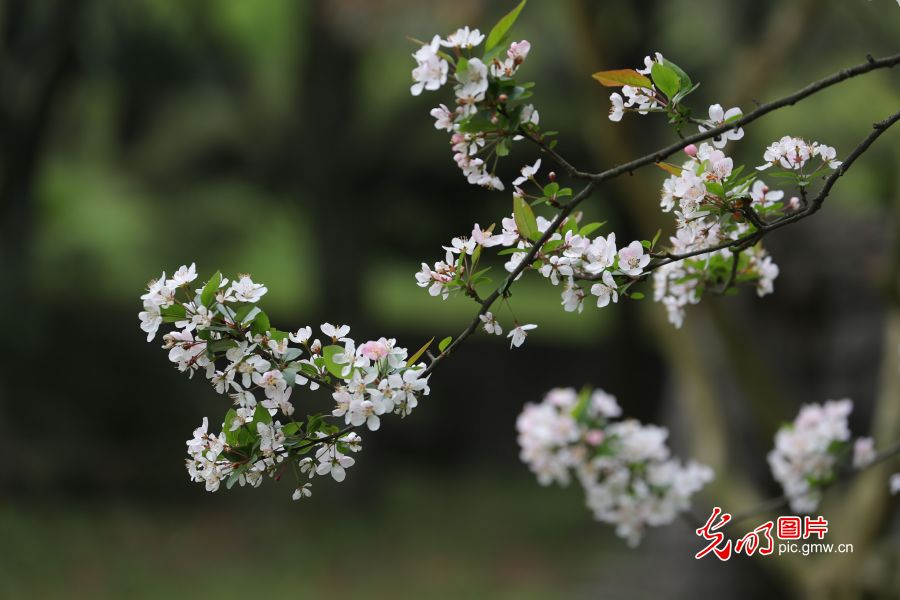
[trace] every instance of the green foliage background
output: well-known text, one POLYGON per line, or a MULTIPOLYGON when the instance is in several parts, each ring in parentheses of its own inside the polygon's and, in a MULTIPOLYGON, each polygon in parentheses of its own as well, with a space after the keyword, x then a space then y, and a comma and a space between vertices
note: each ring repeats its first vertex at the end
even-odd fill
MULTIPOLYGON (((802 404, 847 395, 857 399, 854 430, 866 432, 879 391, 880 352, 897 299, 898 145, 893 131, 839 184, 823 212, 810 222, 774 235, 769 245, 782 269, 775 296, 758 302, 750 291, 691 311, 686 331, 670 332, 649 300, 573 315, 562 312, 556 289, 526 278, 512 297, 519 320, 541 324, 523 349, 509 353, 503 340, 479 336, 433 377, 433 393, 410 418, 365 437, 367 448, 344 485, 319 484, 311 501, 291 503, 290 482, 212 495, 189 483, 182 467, 184 441, 203 415, 223 414, 221 399, 199 382, 185 381, 138 329, 139 294, 146 281, 193 259, 204 274, 248 272, 269 285, 266 310, 283 329, 325 321, 351 323, 359 340, 389 334, 410 348, 456 333, 474 312, 464 299, 437 302, 413 284, 419 262, 435 260, 450 237, 509 214, 509 197, 465 185, 427 111, 446 97, 409 95, 412 37, 424 38, 468 24, 486 31, 510 4, 484 1, 313 0, 6 0, 0 4, 0 260, 5 341, 0 370, 0 537, 0 596, 9 598, 244 597, 250 594, 303 597, 694 597, 716 591, 729 597, 791 596, 813 559, 791 573, 746 561, 695 563, 692 527, 678 522, 631 551, 589 518, 578 489, 541 489, 516 458, 514 415, 551 386, 593 383, 617 395, 629 415, 670 425, 676 451, 690 454, 701 429, 726 431, 728 459, 768 493, 777 492, 762 460, 775 428, 802 404), (694 376, 714 387, 720 413, 702 421, 682 383, 694 376)), ((628 115, 618 127, 606 119, 608 92, 589 78, 593 71, 638 65, 646 52, 661 50, 703 83, 690 99, 700 113, 711 101, 750 108, 850 64, 897 51, 900 10, 889 0, 782 1, 646 0, 631 2, 531 1, 513 34, 534 44, 526 67, 544 125, 561 131, 559 150, 573 162, 595 171, 672 141, 662 121, 628 115)), ((756 165, 765 144, 784 134, 809 136, 847 151, 899 103, 897 72, 880 72, 849 83, 759 121, 733 148, 739 159, 756 165)), ((657 190, 664 174, 648 170, 600 190, 585 212, 628 239, 651 237, 659 225, 657 190)), ((870 553, 896 561, 896 518, 883 511, 870 553)), ((538 155, 522 142, 505 163, 504 179, 538 155)), ((896 576, 859 576, 855 589, 896 590, 896 576)))

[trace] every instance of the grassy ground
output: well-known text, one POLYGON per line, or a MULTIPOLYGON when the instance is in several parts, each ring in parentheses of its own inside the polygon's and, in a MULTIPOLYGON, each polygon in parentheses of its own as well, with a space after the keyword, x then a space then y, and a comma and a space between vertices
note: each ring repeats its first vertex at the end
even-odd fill
POLYGON ((88 506, 11 504, 0 510, 0 530, 8 555, 0 563, 0 596, 7 598, 168 598, 327 597, 550 598, 587 572, 605 546, 596 542, 608 537, 592 526, 577 493, 535 490, 527 479, 500 485, 487 479, 463 485, 389 477, 389 488, 370 498, 350 487, 350 498, 327 492, 299 505, 287 499, 288 485, 276 486, 275 493, 238 493, 236 499, 201 496, 183 508, 116 502, 88 506))

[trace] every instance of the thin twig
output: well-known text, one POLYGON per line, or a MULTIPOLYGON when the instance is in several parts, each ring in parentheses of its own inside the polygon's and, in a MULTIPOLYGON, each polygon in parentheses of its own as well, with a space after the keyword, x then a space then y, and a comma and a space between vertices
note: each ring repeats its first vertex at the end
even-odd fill
MULTIPOLYGON (((769 232, 814 214, 822 205, 835 183, 881 134, 900 119, 900 110, 890 117, 873 125, 873 130, 848 156, 837 170, 829 176, 820 192, 805 209, 767 224, 760 222, 761 227, 748 235, 713 246, 681 254, 666 254, 662 260, 648 266, 644 271, 649 272, 664 265, 727 248, 735 247, 743 249, 757 242, 769 232)), ((471 335, 475 332, 480 322, 480 317, 486 313, 497 299, 506 294, 516 279, 529 267, 542 247, 556 231, 559 226, 581 202, 590 196, 600 179, 593 178, 567 203, 561 206, 555 217, 541 237, 534 244, 500 287, 479 303, 480 308, 470 323, 454 340, 451 344, 424 369, 422 376, 427 376, 448 356, 471 335)), ((808 90, 816 85, 818 90, 860 73, 859 65, 803 89, 808 90)), ((865 64, 871 65, 892 66, 900 61, 900 55, 865 64)), ((755 110, 751 115, 766 107, 764 114, 776 108, 767 108, 776 104, 787 105, 797 101, 788 102, 783 99, 755 110)), ((797 93, 798 99, 810 95, 813 91, 797 93)), ((589 280, 596 276, 586 276, 581 279, 589 280)), ((613 168, 605 173, 615 172, 613 168)))
MULTIPOLYGON (((892 68, 900 63, 900 53, 878 59, 870 59, 865 62, 845 69, 810 84, 792 94, 762 105, 732 122, 695 134, 645 156, 597 173, 580 172, 565 161, 559 163, 573 176, 584 179, 589 179, 597 183, 608 180, 650 164, 659 162, 681 150, 686 146, 710 139, 748 124, 771 112, 784 107, 793 105, 803 99, 840 82, 881 68, 892 68)), ((554 150, 551 155, 556 160, 559 155, 554 150)), ((534 136, 528 136, 534 142, 534 136)))

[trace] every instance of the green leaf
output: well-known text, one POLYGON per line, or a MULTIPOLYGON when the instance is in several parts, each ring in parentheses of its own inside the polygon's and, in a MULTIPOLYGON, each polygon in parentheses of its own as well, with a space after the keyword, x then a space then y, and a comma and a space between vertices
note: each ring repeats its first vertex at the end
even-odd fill
POLYGON ((588 386, 584 386, 579 393, 577 401, 571 412, 571 416, 577 421, 587 416, 587 410, 590 402, 592 389, 588 386))
POLYGON ((669 173, 676 176, 681 176, 682 172, 682 168, 672 164, 663 162, 658 162, 654 165, 669 173))
POLYGON ((310 364, 305 362, 294 362, 291 366, 298 369, 304 374, 314 377, 319 377, 320 375, 317 369, 310 364))
POLYGON ((237 446, 237 431, 230 431, 231 426, 236 416, 236 411, 232 408, 227 411, 224 418, 222 429, 225 435, 226 443, 231 446, 237 446))
POLYGON ((541 252, 545 254, 549 254, 564 244, 564 239, 554 239, 556 240, 551 240, 542 246, 541 252))
POLYGON ((644 248, 649 250, 651 247, 651 242, 648 240, 643 240, 642 239, 641 244, 644 248))
POLYGON ((484 273, 488 272, 491 268, 492 267, 487 267, 485 268, 480 270, 476 272, 472 275, 472 279, 475 280, 481 278, 484 273))
POLYGON ((348 365, 335 363, 334 360, 334 356, 344 352, 345 348, 338 345, 331 345, 323 348, 323 356, 326 369, 334 376, 342 379, 350 375, 349 371, 345 374, 348 365))
POLYGON ((251 326, 251 332, 254 334, 264 335, 272 328, 268 317, 264 311, 260 310, 253 320, 251 326))
POLYGON ((528 0, 522 0, 515 8, 500 19, 496 25, 492 28, 487 37, 485 44, 485 51, 488 52, 499 45, 510 29, 511 29, 525 5, 528 0))
POLYGON ((655 61, 651 68, 651 76, 656 87, 661 91, 669 98, 674 97, 678 92, 680 88, 680 79, 678 73, 668 66, 655 61))
POLYGON ((309 415, 307 419, 307 435, 311 435, 318 431, 320 427, 324 424, 324 415, 320 414, 313 415, 309 415))
POLYGON ((613 70, 596 72, 591 76, 602 85, 606 87, 620 87, 626 85, 642 88, 651 88, 652 84, 651 80, 645 76, 632 69, 622 69, 618 70, 613 70))
POLYGON ((644 298, 645 296, 643 293, 639 292, 635 292, 630 294, 630 298, 631 298, 635 300, 640 300, 644 298))
POLYGON ((279 330, 275 328, 271 328, 269 331, 269 338, 278 342, 279 342, 287 338, 289 334, 288 332, 279 330))
POLYGON ((550 183, 543 187, 543 193, 545 197, 552 198, 556 196, 560 189, 559 183, 553 182, 550 183))
POLYGON ((583 237, 587 237, 592 233, 603 226, 607 222, 595 222, 589 223, 583 226, 578 233, 583 237))
POLYGON ((697 86, 693 86, 692 81, 688 74, 676 64, 667 59, 663 59, 663 64, 669 69, 676 73, 679 79, 679 90, 685 90, 691 88, 696 89, 697 86))
MULTIPOLYGON (((252 321, 256 316, 260 310, 258 306, 253 303, 239 303, 234 313, 234 317, 238 323, 243 323, 252 321)), ((236 305, 230 305, 232 308, 236 305)))
POLYGON ((186 310, 184 306, 179 304, 173 304, 172 306, 161 308, 160 311, 164 323, 172 323, 186 319, 186 310))
POLYGON ((301 356, 303 352, 300 348, 288 348, 288 350, 286 351, 282 360, 286 362, 292 361, 296 359, 301 356))
POLYGON ((296 422, 290 422, 283 427, 282 431, 285 436, 289 436, 297 434, 301 428, 300 424, 296 422))
POLYGON ((698 83, 685 87, 682 82, 682 89, 672 99, 673 103, 677 104, 681 102, 684 98, 695 91, 700 85, 700 83, 698 83))
POLYGON ((504 51, 506 49, 499 45, 484 53, 482 60, 484 64, 489 65, 495 58, 499 58, 504 51))
POLYGON ((434 340, 433 336, 429 341, 424 344, 421 348, 412 355, 412 357, 408 358, 406 362, 407 365, 414 365, 428 349, 434 340))
POLYGON ((447 336, 439 342, 438 347, 439 351, 442 352, 449 346, 453 339, 452 336, 447 336))
POLYGON ((651 248, 655 247, 656 244, 661 234, 661 229, 658 229, 658 230, 654 236, 651 243, 651 248))
POLYGON ((471 262, 471 267, 472 269, 476 268, 480 260, 482 252, 483 246, 478 245, 473 252, 471 262))
POLYGON ((207 348, 210 352, 215 353, 224 352, 233 347, 237 346, 237 342, 233 340, 227 339, 221 339, 208 343, 207 348))
POLYGON ((724 199, 726 195, 724 187, 721 182, 711 181, 704 182, 708 192, 714 195, 724 199))
POLYGON ((519 233, 525 238, 536 242, 540 237, 535 216, 530 206, 526 203, 524 199, 518 196, 513 196, 514 212, 514 219, 519 233))
POLYGON ((254 423, 263 422, 261 423, 271 424, 274 420, 267 409, 263 408, 261 404, 257 404, 254 413, 254 423))
POLYGON ((226 482, 226 489, 231 490, 235 482, 239 480, 241 473, 236 470, 231 473, 226 482))
POLYGON ((216 292, 218 290, 222 280, 222 275, 220 271, 217 271, 207 282, 203 288, 201 294, 201 304, 208 308, 212 306, 215 301, 216 292))
POLYGON ((496 126, 490 121, 489 117, 482 114, 476 114, 458 123, 460 133, 475 133, 484 131, 488 131, 496 129, 496 126))

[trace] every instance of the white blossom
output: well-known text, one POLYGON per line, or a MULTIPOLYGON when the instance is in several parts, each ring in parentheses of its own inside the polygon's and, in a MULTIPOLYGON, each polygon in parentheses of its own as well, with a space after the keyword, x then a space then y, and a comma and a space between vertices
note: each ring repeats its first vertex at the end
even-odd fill
POLYGON ((649 262, 651 257, 644 254, 644 249, 640 241, 635 241, 618 251, 619 264, 618 267, 621 272, 630 276, 635 277, 641 274, 649 262))
POLYGON ((248 275, 243 275, 236 281, 232 282, 230 290, 237 302, 249 302, 254 303, 259 301, 268 290, 264 285, 254 283, 248 275))
MULTIPOLYGON (((698 125, 698 129, 702 132, 713 129, 741 118, 743 114, 740 108, 735 107, 724 111, 722 106, 718 104, 714 104, 710 106, 708 111, 709 119, 704 125, 698 125)), ((729 129, 712 140, 713 145, 717 148, 724 148, 729 140, 738 140, 744 137, 743 128, 729 129)))
POLYGON ((832 478, 837 461, 837 447, 851 438, 847 420, 852 408, 852 402, 848 399, 838 401, 830 400, 821 405, 810 404, 803 406, 792 425, 781 429, 776 433, 774 449, 768 454, 768 461, 774 477, 781 484, 793 510, 802 513, 814 512, 821 498, 821 485, 832 478))
POLYGON ((877 453, 875 449, 873 437, 862 437, 855 440, 853 450, 853 467, 856 469, 862 469, 872 464, 877 457, 877 453))
POLYGON ((447 61, 439 57, 437 53, 441 41, 439 36, 435 35, 430 44, 422 46, 412 55, 418 64, 412 72, 412 76, 415 82, 410 89, 413 96, 419 96, 423 90, 435 91, 446 83, 449 67, 447 61))
POLYGON ((683 464, 672 457, 665 443, 667 430, 651 425, 643 425, 634 420, 610 421, 622 414, 614 397, 601 390, 579 393, 570 388, 551 390, 540 404, 527 404, 516 422, 521 459, 535 474, 541 485, 556 483, 567 485, 574 474, 584 489, 587 503, 597 520, 615 525, 617 535, 626 539, 630 545, 636 545, 647 527, 671 523, 679 513, 688 510, 691 497, 714 477, 710 468, 694 463, 683 464))
POLYGON ((527 324, 523 325, 518 325, 509 332, 507 337, 512 339, 510 348, 519 347, 523 344, 528 334, 528 331, 537 328, 537 324, 527 324))
POLYGON ((485 36, 477 29, 470 30, 468 26, 459 29, 444 40, 440 40, 440 45, 449 48, 455 48, 470 49, 478 45, 484 40, 485 36))
POLYGON ((482 322, 484 331, 489 334, 501 335, 503 332, 502 328, 500 324, 492 313, 489 311, 479 316, 479 318, 482 322))

